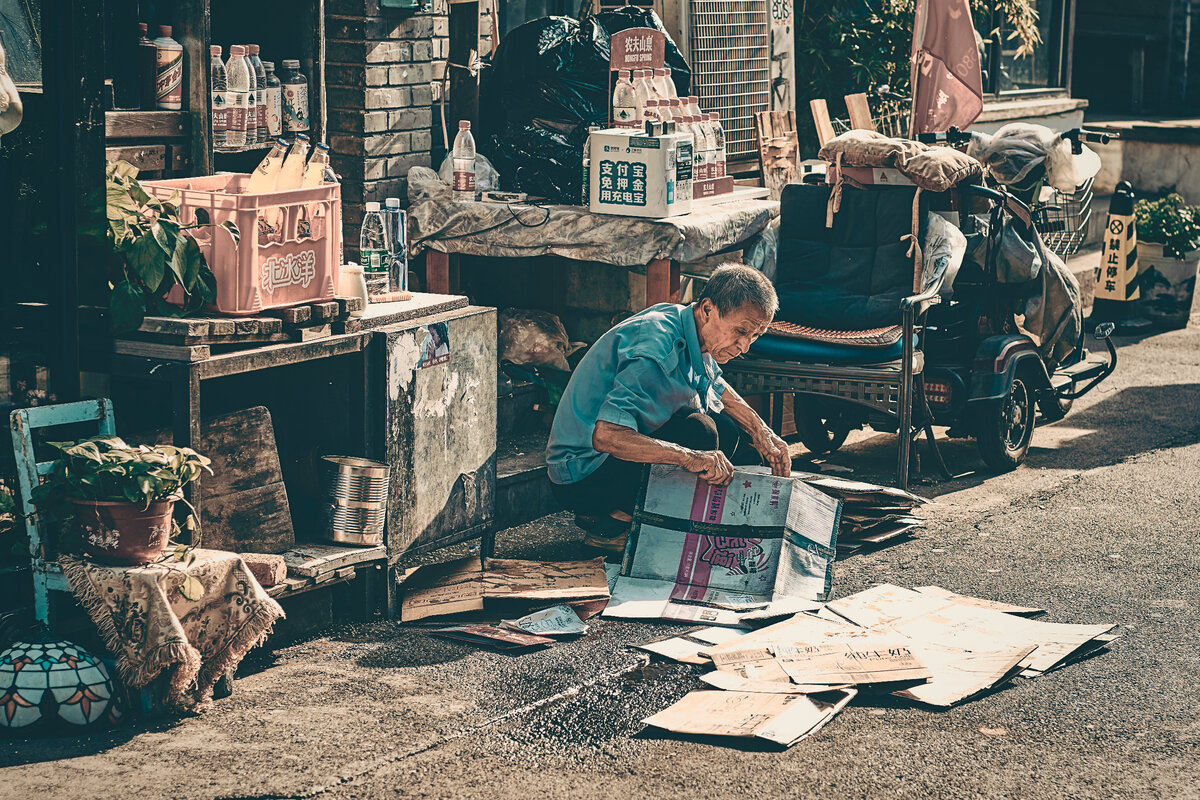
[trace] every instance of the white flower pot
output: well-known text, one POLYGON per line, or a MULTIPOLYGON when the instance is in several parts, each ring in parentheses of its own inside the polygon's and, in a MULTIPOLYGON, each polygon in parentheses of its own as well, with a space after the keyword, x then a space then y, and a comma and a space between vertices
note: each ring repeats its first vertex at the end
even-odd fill
POLYGON ((1200 250, 1190 252, 1182 259, 1164 256, 1162 244, 1139 242, 1137 247, 1139 266, 1140 307, 1142 315, 1162 328, 1181 328, 1187 325, 1191 313, 1198 268, 1200 264, 1200 250))

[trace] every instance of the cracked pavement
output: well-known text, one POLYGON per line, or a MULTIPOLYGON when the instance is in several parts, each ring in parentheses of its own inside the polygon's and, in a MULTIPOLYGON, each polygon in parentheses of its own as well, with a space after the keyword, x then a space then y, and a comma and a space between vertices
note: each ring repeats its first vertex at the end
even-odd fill
MULTIPOLYGON (((649 661, 626 645, 673 630, 672 626, 595 620, 586 637, 515 657, 435 638, 382 620, 341 626, 289 646, 254 654, 242 670, 233 695, 200 717, 135 725, 86 737, 6 741, 0 749, 0 784, 11 797, 264 798, 453 798, 766 797, 1127 798, 1200 797, 1200 691, 1200 589, 1200 329, 1192 329, 1121 341, 1119 371, 1059 423, 1038 428, 1026 467, 1005 476, 987 476, 971 442, 948 442, 943 453, 958 479, 914 488, 938 501, 926 510, 930 525, 914 539, 838 562, 833 595, 843 596, 883 580, 907 586, 937 584, 964 593, 1047 609, 1046 621, 1119 624, 1120 639, 1110 650, 1034 680, 1018 679, 1007 688, 947 711, 929 711, 890 697, 861 698, 818 734, 785 752, 726 741, 682 739, 643 729, 639 721, 698 686, 696 667, 649 661)), ((499 534, 498 554, 508 558, 575 558, 579 533, 563 514, 499 534)), ((862 432, 828 460, 867 480, 887 479, 893 462, 893 437, 862 432)))

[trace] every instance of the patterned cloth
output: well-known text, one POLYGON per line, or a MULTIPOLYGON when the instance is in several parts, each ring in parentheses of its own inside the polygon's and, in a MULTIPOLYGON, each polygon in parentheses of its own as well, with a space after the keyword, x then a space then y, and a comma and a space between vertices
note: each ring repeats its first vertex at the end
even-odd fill
POLYGON ((281 606, 264 592, 240 556, 230 552, 198 549, 191 565, 173 561, 135 566, 108 566, 65 555, 58 559, 68 583, 98 628, 108 648, 115 654, 118 672, 128 687, 143 688, 165 671, 167 676, 166 703, 185 710, 202 711, 210 704, 213 686, 220 677, 235 668, 248 651, 265 640, 276 621, 284 616, 281 606), (180 588, 190 576, 200 583, 180 588), (189 600, 184 591, 198 599, 189 600))
POLYGON ((621 267, 643 266, 659 258, 691 263, 743 243, 748 249, 779 213, 779 202, 764 200, 740 200, 700 208, 687 215, 659 220, 591 213, 581 206, 450 202, 450 188, 429 168, 413 167, 408 174, 410 249, 413 256, 428 248, 450 253, 498 257, 523 257, 552 254, 575 260, 600 262, 621 267))

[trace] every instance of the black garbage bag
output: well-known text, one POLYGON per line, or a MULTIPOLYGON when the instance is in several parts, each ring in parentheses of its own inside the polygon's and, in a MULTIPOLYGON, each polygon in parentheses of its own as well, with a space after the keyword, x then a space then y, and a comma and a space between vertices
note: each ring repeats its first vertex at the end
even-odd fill
MULTIPOLYGON (((655 12, 629 6, 576 21, 568 17, 544 17, 519 26, 504 38, 480 86, 479 148, 495 163, 506 189, 522 191, 564 202, 578 202, 580 196, 582 151, 588 125, 606 123, 609 110, 609 43, 612 33, 635 27, 647 27, 666 32, 655 12)), ((691 78, 691 69, 668 35, 665 58, 679 95, 687 95, 691 78)))

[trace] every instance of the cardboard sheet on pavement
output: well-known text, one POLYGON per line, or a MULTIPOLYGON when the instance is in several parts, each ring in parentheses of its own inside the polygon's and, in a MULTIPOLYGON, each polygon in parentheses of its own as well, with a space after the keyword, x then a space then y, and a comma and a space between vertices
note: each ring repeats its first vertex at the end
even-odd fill
POLYGON ((772 650, 783 671, 797 684, 882 684, 927 680, 933 673, 914 654, 908 642, 896 636, 874 636, 858 640, 814 645, 801 644, 775 646, 772 650))
POLYGON ((554 643, 553 639, 505 629, 495 625, 460 625, 431 630, 430 634, 485 646, 500 650, 522 649, 531 647, 548 645, 554 643))
POLYGON ((784 694, 702 690, 692 692, 667 709, 644 720, 645 724, 683 734, 762 739, 787 747, 816 732, 845 707, 855 694, 852 690, 835 691, 818 697, 801 694, 784 694))
POLYGON ((938 586, 924 586, 920 587, 914 587, 914 591, 924 594, 945 597, 960 604, 990 609, 995 611, 1022 616, 1037 616, 1045 613, 1044 609, 1014 605, 986 599, 958 594, 938 586))
POLYGON ((1020 662, 1033 651, 1033 647, 1019 647, 987 652, 973 652, 912 641, 911 645, 913 652, 930 671, 932 676, 928 682, 894 692, 894 694, 933 706, 949 707, 1006 682, 1020 672, 1020 662))
POLYGON ((711 664, 711 660, 700 653, 716 644, 732 641, 744 635, 745 631, 731 628, 719 627, 709 627, 691 630, 676 636, 665 637, 632 645, 636 648, 684 663, 703 665, 711 664))
POLYGON ((773 477, 765 469, 738 469, 729 487, 711 486, 695 475, 673 466, 652 466, 637 509, 629 546, 605 616, 695 621, 715 625, 739 625, 739 614, 768 608, 773 601, 785 599, 824 600, 830 588, 841 502, 799 480, 773 477))
POLYGON ((474 556, 454 561, 418 567, 406 571, 403 586, 404 596, 401 607, 401 621, 409 622, 431 617, 482 611, 488 602, 512 605, 519 602, 529 606, 542 602, 585 601, 605 601, 609 594, 602 557, 590 561, 550 562, 486 559, 483 564, 474 556))

